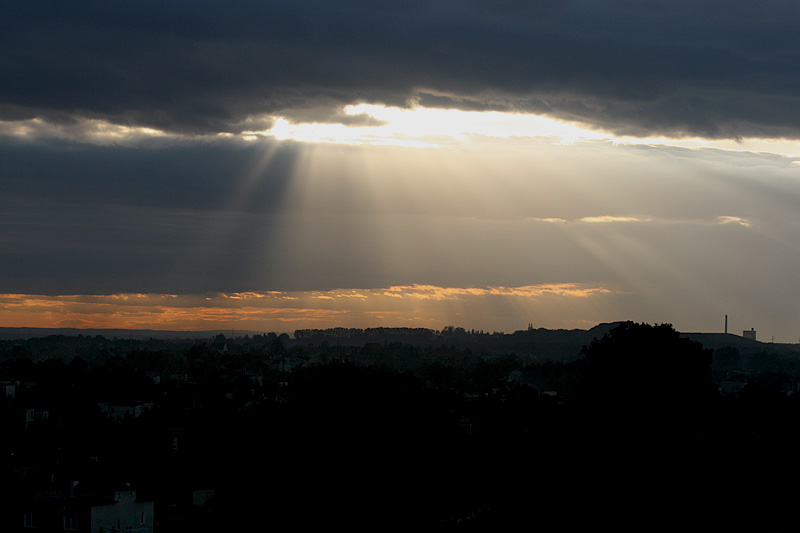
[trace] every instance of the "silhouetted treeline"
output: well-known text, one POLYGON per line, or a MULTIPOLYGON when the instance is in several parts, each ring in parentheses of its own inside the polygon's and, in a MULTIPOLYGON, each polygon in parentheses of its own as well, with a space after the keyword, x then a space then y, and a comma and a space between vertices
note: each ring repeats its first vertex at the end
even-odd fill
POLYGON ((157 531, 229 531, 274 527, 282 530, 315 527, 383 530, 396 528, 502 530, 523 526, 544 531, 564 531, 603 526, 629 531, 692 529, 748 531, 793 531, 796 527, 800 434, 796 375, 782 371, 758 372, 742 367, 745 359, 729 348, 714 352, 679 335, 671 326, 622 323, 586 343, 578 360, 536 360, 511 353, 500 356, 481 355, 450 342, 425 347, 396 341, 359 344, 299 342, 274 334, 230 340, 221 334, 210 341, 177 346, 132 344, 129 352, 94 337, 87 340, 104 353, 42 360, 7 356, 0 364, 0 382, 5 393, 0 401, 2 531, 24 530, 20 512, 48 493, 50 509, 71 506, 70 487, 132 483, 140 499, 154 500, 157 531))

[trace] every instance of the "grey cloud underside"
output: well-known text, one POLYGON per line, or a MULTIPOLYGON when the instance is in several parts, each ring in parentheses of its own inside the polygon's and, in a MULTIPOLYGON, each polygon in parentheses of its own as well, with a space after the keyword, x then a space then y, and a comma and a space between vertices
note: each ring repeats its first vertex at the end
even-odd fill
POLYGON ((401 2, 386 8, 359 1, 293 2, 4 2, 0 26, 0 118, 11 120, 36 117, 63 122, 85 117, 191 133, 247 130, 246 117, 268 113, 283 114, 299 121, 369 123, 335 113, 339 105, 364 101, 406 106, 412 101, 445 107, 531 111, 586 122, 615 132, 639 135, 658 133, 718 137, 763 136, 800 137, 800 31, 800 4, 786 1, 763 4, 742 1, 642 2, 506 2, 490 8, 483 2, 401 2))

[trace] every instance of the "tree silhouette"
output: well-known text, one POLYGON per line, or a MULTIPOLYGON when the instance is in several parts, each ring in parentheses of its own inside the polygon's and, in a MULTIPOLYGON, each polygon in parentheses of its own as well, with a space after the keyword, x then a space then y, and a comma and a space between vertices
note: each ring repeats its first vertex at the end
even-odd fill
POLYGON ((645 412, 658 416, 684 417, 697 413, 697 409, 714 397, 715 391, 710 370, 712 352, 698 343, 682 337, 670 324, 651 325, 642 323, 625 322, 583 348, 584 362, 584 375, 581 391, 583 399, 595 407, 621 415, 632 414, 640 416, 645 412))
POLYGON ((703 433, 716 393, 710 373, 711 351, 699 344, 683 337, 669 324, 654 325, 625 322, 583 348, 583 375, 579 396, 586 442, 592 442, 583 459, 586 501, 595 505, 595 511, 625 518, 628 527, 636 527, 645 516, 663 515, 667 508, 679 506, 680 511, 672 514, 675 521, 705 507, 705 490, 712 484, 705 467, 711 453, 703 433), (612 493, 604 492, 608 479, 616 479, 619 489, 612 493), (620 503, 628 509, 627 514, 617 515, 620 503), (683 486, 679 496, 673 489, 677 486, 683 486))

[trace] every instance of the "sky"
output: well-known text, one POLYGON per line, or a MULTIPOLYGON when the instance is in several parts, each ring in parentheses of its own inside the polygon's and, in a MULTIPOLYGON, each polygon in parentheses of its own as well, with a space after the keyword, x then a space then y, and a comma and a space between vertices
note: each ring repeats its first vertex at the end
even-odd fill
POLYGON ((129 2, 1 1, 0 15, 0 326, 192 330, 225 329, 289 332, 302 328, 396 326, 511 331, 533 327, 587 329, 599 323, 620 320, 674 324, 679 331, 720 332, 727 320, 732 334, 755 328, 761 341, 799 342, 800 324, 800 5, 792 1, 516 1, 272 2, 197 0, 129 2))

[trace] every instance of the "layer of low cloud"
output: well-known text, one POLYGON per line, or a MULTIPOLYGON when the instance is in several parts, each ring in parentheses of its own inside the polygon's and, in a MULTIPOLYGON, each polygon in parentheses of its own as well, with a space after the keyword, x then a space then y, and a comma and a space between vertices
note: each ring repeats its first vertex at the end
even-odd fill
POLYGON ((123 126, 196 134, 249 131, 252 123, 276 114, 299 122, 336 122, 353 125, 373 123, 369 116, 353 117, 340 112, 343 105, 361 102, 534 112, 583 122, 618 134, 723 137, 800 137, 800 72, 796 67, 800 45, 800 6, 789 0, 761 3, 743 1, 611 2, 552 1, 487 3, 474 1, 415 1, 387 4, 355 0, 323 3, 306 0, 259 2, 205 0, 196 2, 78 2, 38 1, 5 3, 0 28, 0 121, 39 119, 59 126, 87 119, 123 126))
POLYGON ((617 291, 603 286, 571 283, 516 287, 475 287, 467 288, 412 285, 370 289, 339 289, 327 291, 284 291, 186 294, 182 295, 129 293, 101 295, 63 295, 59 296, 0 294, 0 324, 24 327, 55 327, 195 330, 228 328, 271 331, 290 331, 294 328, 389 326, 431 327, 435 329, 454 323, 474 328, 493 328, 497 330, 516 325, 521 329, 525 324, 514 324, 521 316, 536 321, 539 326, 561 327, 566 323, 587 328, 602 320, 603 314, 612 310, 617 291), (577 318, 571 315, 576 306, 596 310, 588 317, 577 318), (482 310, 487 306, 495 308, 494 316, 488 317, 482 310))

